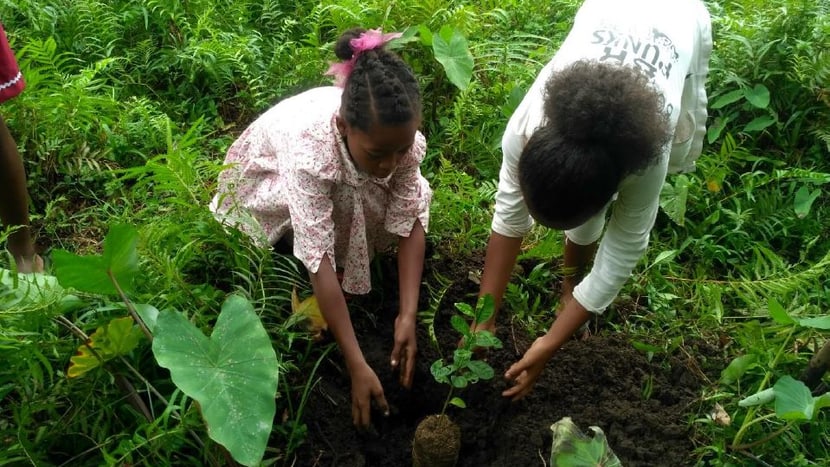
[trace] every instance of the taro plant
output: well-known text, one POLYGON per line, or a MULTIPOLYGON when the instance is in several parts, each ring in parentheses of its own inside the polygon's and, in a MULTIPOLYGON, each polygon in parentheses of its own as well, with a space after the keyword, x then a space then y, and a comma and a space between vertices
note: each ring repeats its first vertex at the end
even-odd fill
MULTIPOLYGON (((55 273, 61 286, 92 294, 120 296, 129 312, 129 316, 115 318, 88 336, 66 319, 64 323, 84 339, 66 374, 70 378, 77 378, 131 352, 139 345, 143 335, 152 342, 152 351, 159 366, 168 369, 172 380, 179 390, 196 402, 211 439, 222 445, 237 463, 256 466, 262 461, 276 411, 275 401, 281 365, 269 337, 251 303, 245 298, 236 294, 230 295, 224 303, 213 327, 213 333, 208 337, 182 313, 173 309, 159 310, 148 304, 133 304, 126 294, 133 290, 133 280, 139 272, 136 248, 139 233, 128 225, 114 225, 106 237, 102 255, 80 256, 58 249, 53 254, 55 273)), ((137 410, 152 422, 152 411, 139 397, 129 397, 137 403, 137 410)), ((131 396, 138 395, 124 376, 116 375, 119 386, 128 388, 131 396)), ((154 387, 151 392, 170 410, 177 410, 154 387)), ((136 379, 147 382, 137 370, 121 360, 136 379)))
POLYGON ((490 348, 501 348, 502 344, 500 340, 490 332, 485 330, 473 331, 468 323, 469 318, 474 322, 485 322, 492 316, 495 310, 493 297, 488 294, 479 299, 475 308, 465 303, 456 303, 455 308, 462 313, 451 316, 451 325, 463 338, 461 346, 453 351, 453 357, 451 362, 445 363, 443 358, 435 361, 431 367, 431 373, 437 382, 451 386, 441 412, 443 416, 449 403, 461 408, 466 406, 462 398, 452 396, 455 389, 462 389, 481 380, 488 380, 493 378, 494 370, 486 361, 474 359, 475 352, 479 352, 490 348))
POLYGON ((618 467, 622 465, 618 458, 609 447, 605 434, 599 427, 591 426, 592 436, 584 435, 568 416, 564 418, 550 426, 553 437, 550 461, 550 467, 575 467, 586 466, 609 467, 618 467))

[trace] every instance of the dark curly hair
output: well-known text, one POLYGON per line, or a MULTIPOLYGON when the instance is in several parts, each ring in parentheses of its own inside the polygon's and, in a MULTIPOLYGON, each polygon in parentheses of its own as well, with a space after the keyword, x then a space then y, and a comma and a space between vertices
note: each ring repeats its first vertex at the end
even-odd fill
MULTIPOLYGON (((418 82, 409 66, 398 56, 382 47, 362 52, 355 61, 354 66, 344 85, 341 104, 341 115, 348 124, 367 132, 372 123, 378 123, 384 125, 394 125, 406 123, 419 116, 421 111, 421 97, 418 82)), ((335 45, 335 55, 342 60, 350 60, 354 54, 350 42, 366 31, 362 28, 353 28, 343 33, 335 45)))
POLYGON ((571 228, 577 226, 601 210, 610 200, 624 177, 643 171, 657 161, 670 139, 670 126, 662 95, 655 90, 646 76, 634 68, 591 61, 579 61, 553 74, 546 84, 544 110, 546 123, 536 130, 524 148, 519 161, 519 182, 527 205, 534 217, 542 223, 561 228, 571 228))

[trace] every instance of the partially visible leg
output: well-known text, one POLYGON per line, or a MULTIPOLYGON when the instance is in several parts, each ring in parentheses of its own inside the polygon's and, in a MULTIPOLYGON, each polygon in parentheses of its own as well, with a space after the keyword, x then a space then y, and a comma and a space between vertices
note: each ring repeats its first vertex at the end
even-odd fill
POLYGON ((14 256, 19 272, 37 272, 42 271, 43 267, 42 259, 36 254, 29 227, 28 200, 25 171, 14 140, 4 120, 0 116, 0 220, 4 226, 20 226, 8 239, 8 249, 14 256))

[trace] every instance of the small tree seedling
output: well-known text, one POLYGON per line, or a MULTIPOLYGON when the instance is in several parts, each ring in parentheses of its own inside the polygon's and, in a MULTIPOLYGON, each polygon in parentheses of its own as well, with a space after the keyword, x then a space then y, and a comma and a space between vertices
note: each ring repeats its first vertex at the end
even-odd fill
POLYGON ((488 380, 493 378, 494 370, 486 361, 473 359, 475 349, 501 348, 502 344, 500 340, 490 332, 485 330, 473 331, 468 323, 469 318, 475 323, 483 323, 493 316, 495 309, 493 297, 489 294, 479 298, 475 308, 465 303, 456 303, 455 307, 462 314, 454 314, 451 318, 451 325, 463 338, 462 345, 453 351, 453 357, 451 363, 445 363, 443 358, 435 361, 431 367, 431 373, 436 381, 451 386, 440 415, 445 413, 447 406, 451 404, 461 408, 467 407, 460 397, 452 397, 454 389, 462 389, 481 380, 488 380))

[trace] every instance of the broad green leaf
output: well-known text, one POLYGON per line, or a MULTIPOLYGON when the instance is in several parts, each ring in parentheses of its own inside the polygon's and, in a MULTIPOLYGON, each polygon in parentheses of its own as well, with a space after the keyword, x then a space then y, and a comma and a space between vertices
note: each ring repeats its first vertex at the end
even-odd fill
POLYGON ((147 327, 150 332, 154 332, 159 312, 154 306, 147 304, 134 304, 134 307, 139 316, 147 327))
POLYGON ((802 186, 796 191, 794 202, 794 211, 798 218, 805 218, 809 213, 813 203, 821 194, 821 190, 820 188, 810 191, 807 186, 802 186))
POLYGON ((714 101, 710 107, 712 109, 719 109, 725 106, 738 101, 745 97, 744 89, 737 89, 739 90, 734 90, 720 96, 714 101))
POLYGON ((774 386, 775 396, 775 407, 776 415, 781 418, 787 420, 812 420, 815 409, 814 399, 809 389, 803 382, 796 380, 789 376, 784 376, 778 380, 774 386))
POLYGON ((451 324, 454 329, 459 333, 464 336, 470 336, 470 327, 466 319, 458 315, 451 315, 451 324))
POLYGON ((764 116, 758 117, 749 122, 744 128, 743 132, 750 133, 760 131, 768 127, 776 122, 776 119, 772 116, 766 115, 764 116))
POLYGON ((466 38, 457 30, 453 30, 448 41, 443 37, 449 29, 446 25, 442 30, 440 34, 432 36, 432 45, 435 58, 443 67, 450 82, 463 91, 467 88, 471 80, 474 62, 473 57, 469 50, 466 38))
POLYGON ((417 27, 418 29, 418 33, 421 42, 424 46, 429 47, 433 47, 433 34, 426 25, 422 24, 417 27))
POLYGON ((788 314, 782 305, 778 301, 772 298, 768 302, 768 307, 770 315, 776 323, 785 325, 789 324, 793 324, 796 322, 788 314))
POLYGON ((471 372, 479 378, 483 380, 488 380, 493 378, 495 374, 493 369, 487 362, 480 360, 471 360, 467 365, 471 372))
POLYGON ((660 206, 669 218, 678 225, 683 226, 685 222, 685 217, 689 187, 689 178, 684 175, 678 175, 675 179, 674 186, 667 181, 665 181, 661 190, 660 199, 660 206))
POLYGON ((826 330, 830 330, 830 315, 822 316, 810 318, 806 318, 798 320, 798 324, 802 326, 812 328, 826 330))
POLYGON ((453 405, 460 408, 466 408, 466 404, 461 398, 457 397, 453 397, 449 402, 449 404, 453 405))
POLYGON ((131 226, 119 224, 112 226, 104 241, 103 255, 80 256, 63 250, 55 250, 52 254, 54 272, 62 286, 85 292, 107 295, 117 294, 117 290, 108 274, 112 274, 124 291, 128 292, 132 291, 132 280, 138 272, 138 261, 136 251, 138 236, 137 231, 131 226))
POLYGON ((445 366, 443 360, 439 359, 432 364, 430 368, 431 373, 436 381, 440 383, 448 383, 449 381, 448 377, 452 372, 452 367, 448 366, 445 366))
POLYGON ((227 448, 235 460, 245 465, 257 465, 262 459, 271 430, 276 409, 275 402, 279 372, 279 362, 267 333, 250 303, 239 295, 232 295, 224 302, 211 337, 207 337, 179 312, 166 310, 159 313, 153 345, 153 351, 159 365, 170 370, 172 380, 184 393, 199 403, 210 437, 227 448))
POLYGON ((762 84, 756 84, 752 89, 746 88, 743 91, 746 98, 752 105, 758 108, 764 109, 768 107, 770 102, 770 93, 768 88, 762 84))
POLYGON ((550 467, 580 467, 587 466, 622 467, 621 463, 609 446, 603 431, 599 428, 594 426, 589 427, 594 436, 585 436, 572 421, 570 417, 565 417, 551 426, 553 434, 550 462, 550 467))
POLYGON ((707 142, 712 145, 720 136, 723 131, 727 125, 734 117, 731 115, 729 116, 716 118, 712 124, 708 126, 707 131, 707 142))
POLYGON ((487 294, 479 298, 476 307, 476 314, 475 319, 477 323, 481 323, 485 322, 490 319, 493 315, 495 311, 495 304, 493 296, 491 294, 487 294))
POLYGON ((114 319, 105 325, 100 327, 89 336, 89 343, 79 345, 76 355, 70 358, 70 365, 66 375, 71 378, 78 377, 114 358, 131 352, 138 344, 143 335, 131 316, 114 319))
POLYGON ((743 374, 757 362, 757 356, 753 354, 747 354, 736 358, 722 371, 720 381, 725 384, 731 384, 739 380, 743 374))

